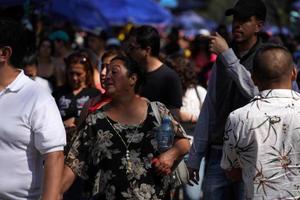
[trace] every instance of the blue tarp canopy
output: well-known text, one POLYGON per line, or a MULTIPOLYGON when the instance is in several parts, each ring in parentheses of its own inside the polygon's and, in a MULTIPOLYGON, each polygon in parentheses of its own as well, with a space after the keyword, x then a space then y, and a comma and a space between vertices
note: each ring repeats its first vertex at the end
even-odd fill
POLYGON ((26 0, 0 0, 0 6, 4 6, 6 7, 20 5, 26 2, 26 0))
POLYGON ((122 24, 126 23, 131 22, 135 24, 158 24, 162 23, 167 24, 171 23, 172 19, 172 15, 169 11, 165 9, 153 0, 100 0, 102 1, 93 0, 93 1, 99 10, 108 21, 109 24, 122 24))
POLYGON ((186 11, 181 13, 180 15, 176 16, 175 20, 175 24, 179 26, 184 32, 187 36, 193 36, 199 34, 200 29, 204 29, 208 31, 211 31, 215 29, 217 25, 216 22, 213 21, 197 14, 197 13, 191 10, 190 11, 186 11))
POLYGON ((89 0, 48 0, 44 5, 42 12, 44 12, 51 16, 51 15, 70 22, 80 27, 87 29, 93 29, 96 27, 100 27, 107 28, 108 24, 107 25, 107 21, 99 10, 93 3, 93 1, 89 0))
MULTIPOLYGON (((112 25, 122 25, 130 22, 136 24, 169 24, 172 20, 172 14, 153 0, 82 0, 30 0, 38 5, 44 13, 61 18, 83 28, 92 29, 96 27, 101 27, 106 28, 112 25)), ((29 0, 0 0, 0 6, 10 6, 23 4, 29 0)))

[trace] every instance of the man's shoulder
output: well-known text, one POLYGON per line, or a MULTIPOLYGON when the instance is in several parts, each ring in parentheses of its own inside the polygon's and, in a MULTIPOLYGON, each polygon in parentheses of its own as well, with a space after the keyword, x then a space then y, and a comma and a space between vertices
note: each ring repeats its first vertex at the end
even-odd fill
POLYGON ((174 80, 178 81, 179 79, 179 77, 177 73, 171 68, 165 64, 162 64, 158 69, 152 72, 149 72, 147 75, 147 79, 161 79, 165 81, 170 81, 174 80))
MULTIPOLYGON (((232 111, 229 115, 230 120, 240 120, 249 118, 249 111, 251 111, 253 103, 251 102, 249 103, 244 106, 232 111)), ((252 112, 254 112, 253 109, 252 112)))
POLYGON ((39 99, 39 101, 43 99, 48 99, 52 98, 52 95, 48 92, 50 91, 45 90, 45 89, 42 85, 37 82, 33 81, 31 79, 25 82, 24 81, 24 86, 21 90, 21 92, 22 94, 27 96, 32 99, 39 99))
POLYGON ((178 78, 179 80, 179 77, 175 70, 172 69, 172 68, 165 64, 164 63, 161 67, 161 74, 165 75, 163 76, 174 78, 178 78))
POLYGON ((161 67, 165 72, 171 73, 175 73, 176 74, 175 70, 174 70, 169 66, 167 64, 163 63, 161 67))

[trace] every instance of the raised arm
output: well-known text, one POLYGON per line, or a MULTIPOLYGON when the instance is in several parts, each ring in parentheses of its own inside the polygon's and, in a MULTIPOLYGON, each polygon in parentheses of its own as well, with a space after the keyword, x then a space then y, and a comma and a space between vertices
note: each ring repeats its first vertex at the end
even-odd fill
POLYGON ((251 73, 241 64, 240 65, 240 61, 237 57, 233 51, 228 45, 224 38, 217 33, 216 34, 215 36, 209 36, 210 40, 210 51, 214 52, 215 53, 219 56, 221 61, 224 65, 228 74, 236 84, 245 97, 250 98, 254 97, 258 93, 258 89, 254 84, 251 77, 251 73))

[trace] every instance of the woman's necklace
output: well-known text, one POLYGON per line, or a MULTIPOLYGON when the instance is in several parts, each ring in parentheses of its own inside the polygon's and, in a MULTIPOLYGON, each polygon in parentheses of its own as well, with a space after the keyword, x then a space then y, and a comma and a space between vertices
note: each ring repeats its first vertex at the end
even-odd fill
MULTIPOLYGON (((126 143, 119 133, 119 131, 117 131, 113 125, 107 117, 106 115, 105 117, 107 121, 113 129, 114 131, 120 139, 124 145, 126 149, 126 173, 131 173, 133 169, 132 168, 132 164, 131 160, 130 155, 129 147, 132 141, 133 137, 133 135, 128 142, 129 143, 126 143)), ((137 131, 139 127, 139 124, 135 129, 133 133, 135 134, 137 131)), ((125 132, 127 132, 126 130, 125 132)))

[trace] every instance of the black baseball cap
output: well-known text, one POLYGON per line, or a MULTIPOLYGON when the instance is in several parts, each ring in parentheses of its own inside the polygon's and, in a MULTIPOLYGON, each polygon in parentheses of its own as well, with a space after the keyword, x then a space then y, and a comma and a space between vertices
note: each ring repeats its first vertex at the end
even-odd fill
POLYGON ((236 15, 243 18, 249 18, 252 16, 256 16, 257 19, 265 21, 266 15, 266 7, 263 1, 261 0, 239 0, 235 5, 234 7, 226 10, 225 13, 226 16, 235 15, 236 15))

